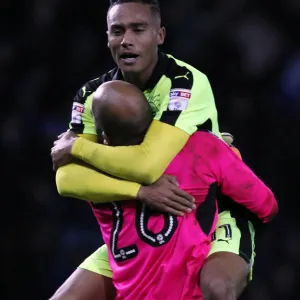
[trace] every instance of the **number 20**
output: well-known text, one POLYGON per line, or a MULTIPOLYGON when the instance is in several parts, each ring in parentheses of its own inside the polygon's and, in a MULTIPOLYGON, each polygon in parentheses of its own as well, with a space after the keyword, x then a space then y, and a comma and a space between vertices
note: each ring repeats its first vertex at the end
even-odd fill
MULTIPOLYGON (((158 247, 162 246, 168 242, 171 238, 176 230, 178 225, 178 221, 176 217, 172 216, 167 213, 163 213, 164 221, 164 225, 161 231, 157 233, 152 232, 148 227, 148 222, 150 218, 154 213, 151 211, 144 205, 138 202, 136 209, 136 215, 135 219, 136 227, 137 232, 141 240, 153 247, 158 247)), ((118 249, 118 241, 120 232, 121 232, 124 221, 122 204, 113 202, 110 205, 113 214, 113 227, 111 232, 110 241, 111 251, 115 261, 120 262, 136 257, 138 254, 138 249, 136 244, 132 244, 118 249)))

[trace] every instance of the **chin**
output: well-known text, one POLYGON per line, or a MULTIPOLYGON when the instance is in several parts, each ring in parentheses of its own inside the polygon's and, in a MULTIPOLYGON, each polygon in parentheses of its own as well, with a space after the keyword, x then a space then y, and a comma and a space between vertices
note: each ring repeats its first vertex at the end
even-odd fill
POLYGON ((120 66, 119 64, 119 68, 124 72, 129 73, 138 73, 142 72, 143 69, 139 66, 135 65, 127 65, 121 64, 120 66))

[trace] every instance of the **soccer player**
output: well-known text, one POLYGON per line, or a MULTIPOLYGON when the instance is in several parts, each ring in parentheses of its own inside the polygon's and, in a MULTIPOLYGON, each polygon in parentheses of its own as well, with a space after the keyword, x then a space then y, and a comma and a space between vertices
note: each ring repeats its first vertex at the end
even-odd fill
MULTIPOLYGON (((150 210, 144 205, 137 201, 129 201, 113 202, 109 204, 92 204, 93 210, 100 226, 104 240, 109 249, 110 264, 114 275, 113 280, 118 293, 116 299, 187 299, 202 299, 198 283, 200 269, 210 249, 211 235, 214 230, 217 219, 217 190, 243 205, 258 216, 264 222, 268 222, 277 212, 277 204, 272 193, 232 151, 227 145, 211 133, 198 131, 192 135, 185 146, 167 168, 166 173, 177 177, 180 182, 182 188, 190 192, 196 200, 197 210, 180 218, 166 214, 158 214, 150 210), (257 195, 254 199, 253 193, 257 195)), ((101 85, 95 94, 92 104, 92 111, 95 121, 97 135, 102 135, 107 144, 114 146, 141 144, 152 120, 152 111, 142 92, 132 85, 121 81, 112 81, 101 85)), ((76 183, 69 177, 64 185, 68 195, 73 194, 73 187, 76 183)), ((103 202, 100 196, 97 202, 103 202)), ((143 189, 139 189, 139 193, 143 193, 143 189)))
MULTIPOLYGON (((75 97, 72 114, 71 130, 83 137, 75 138, 70 131, 62 137, 63 142, 51 149, 55 168, 70 162, 71 157, 78 158, 97 169, 117 177, 133 181, 131 182, 122 181, 122 190, 119 180, 112 178, 108 178, 112 183, 115 179, 115 184, 107 185, 107 190, 111 186, 115 186, 114 193, 121 197, 136 197, 141 184, 135 183, 150 184, 156 181, 163 173, 171 161, 180 151, 194 132, 201 129, 207 129, 220 136, 214 99, 208 79, 205 75, 191 66, 159 51, 158 46, 164 43, 165 30, 160 24, 160 12, 157 0, 120 0, 112 2, 107 14, 108 34, 108 45, 118 67, 100 77, 90 81, 81 88, 75 97), (94 122, 90 110, 93 94, 102 83, 118 79, 126 81, 138 86, 144 93, 153 111, 154 119, 142 143, 137 146, 111 147, 94 143, 97 138, 94 122)), ((253 263, 254 251, 254 229, 248 219, 235 210, 223 207, 220 212, 216 235, 200 276, 200 282, 203 293, 209 299, 236 299, 247 284, 253 263)), ((103 249, 90 258, 84 267, 107 274, 100 265, 105 265, 105 258, 98 255, 103 249), (99 265, 91 267, 96 261, 99 265)), ((82 166, 73 163, 66 166, 63 173, 58 170, 57 179, 59 184, 66 175, 80 174, 82 166)), ((103 177, 86 169, 83 178, 89 177, 89 182, 99 182, 103 177)), ((87 194, 92 184, 83 183, 78 197, 82 197, 85 187, 87 194)), ((166 206, 164 211, 170 212, 170 207, 166 206)))

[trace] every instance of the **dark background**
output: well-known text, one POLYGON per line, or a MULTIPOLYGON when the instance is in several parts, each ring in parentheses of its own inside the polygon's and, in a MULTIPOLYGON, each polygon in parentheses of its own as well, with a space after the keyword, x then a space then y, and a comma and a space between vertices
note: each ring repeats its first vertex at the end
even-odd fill
MULTIPOLYGON (((1 184, 1 223, 2 229, 1 240, 2 262, 1 299, 47 299, 81 261, 102 243, 98 228, 89 207, 86 203, 58 197, 49 153, 56 136, 67 128, 71 113, 72 100, 77 90, 88 80, 96 77, 114 67, 106 42, 106 12, 109 1, 33 0, 21 1, 1 0, 0 6, 2 15, 0 54, 1 112, 1 184)), ((167 28, 167 38, 163 50, 191 64, 206 74, 210 80, 214 92, 219 113, 221 130, 233 133, 245 160, 273 190, 280 205, 280 212, 267 233, 258 239, 254 281, 248 299, 265 300, 299 299, 300 238, 298 228, 299 145, 300 105, 300 0, 225 0, 164 0, 162 4, 164 23, 167 28)))

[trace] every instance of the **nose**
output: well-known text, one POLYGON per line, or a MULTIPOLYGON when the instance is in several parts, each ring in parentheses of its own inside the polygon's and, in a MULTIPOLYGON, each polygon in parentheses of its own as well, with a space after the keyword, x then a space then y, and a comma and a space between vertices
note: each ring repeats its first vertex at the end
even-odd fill
POLYGON ((125 47, 132 46, 134 43, 134 37, 130 30, 128 30, 124 33, 123 38, 121 44, 121 45, 125 47))

